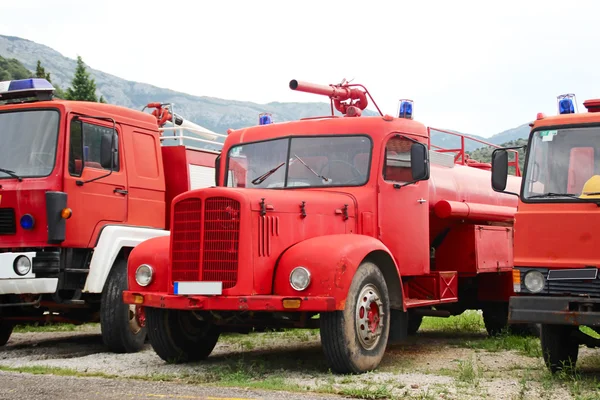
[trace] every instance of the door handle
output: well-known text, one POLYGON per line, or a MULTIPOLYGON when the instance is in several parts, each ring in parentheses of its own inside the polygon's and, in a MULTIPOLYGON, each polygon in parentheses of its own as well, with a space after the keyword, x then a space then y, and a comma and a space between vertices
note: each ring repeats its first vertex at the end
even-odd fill
POLYGON ((123 195, 127 195, 128 193, 128 191, 127 190, 115 188, 114 191, 114 193, 118 193, 123 195))
POLYGON ((426 202, 426 200, 422 198, 416 201, 421 204, 422 204, 426 202))

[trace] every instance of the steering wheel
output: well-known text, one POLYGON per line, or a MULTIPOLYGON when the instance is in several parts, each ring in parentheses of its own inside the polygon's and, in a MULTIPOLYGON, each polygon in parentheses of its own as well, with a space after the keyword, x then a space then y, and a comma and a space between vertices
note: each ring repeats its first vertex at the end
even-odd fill
POLYGON ((330 161, 329 161, 323 165, 319 172, 319 175, 324 176, 329 177, 323 174, 323 171, 329 164, 334 163, 339 163, 344 164, 350 167, 350 171, 351 170, 354 177, 349 180, 341 183, 344 184, 348 184, 355 181, 359 181, 363 179, 363 177, 360 171, 352 164, 346 161, 338 159, 334 159, 330 161))

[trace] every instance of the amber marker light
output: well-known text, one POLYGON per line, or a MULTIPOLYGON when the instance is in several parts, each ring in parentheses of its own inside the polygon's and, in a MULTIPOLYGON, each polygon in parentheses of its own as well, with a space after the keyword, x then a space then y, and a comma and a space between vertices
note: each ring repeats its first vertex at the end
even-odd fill
POLYGON ((61 217, 64 219, 69 219, 72 215, 72 210, 69 208, 65 208, 61 210, 61 217))
POLYGON ((133 295, 134 304, 143 304, 144 302, 144 297, 142 295, 137 294, 133 295))
POLYGON ((520 270, 516 269, 513 269, 512 273, 513 281, 513 291, 516 292, 520 292, 521 290, 521 277, 520 270))
POLYGON ((293 298, 289 298, 291 299, 283 299, 283 307, 287 309, 295 309, 300 308, 301 304, 301 299, 293 298))

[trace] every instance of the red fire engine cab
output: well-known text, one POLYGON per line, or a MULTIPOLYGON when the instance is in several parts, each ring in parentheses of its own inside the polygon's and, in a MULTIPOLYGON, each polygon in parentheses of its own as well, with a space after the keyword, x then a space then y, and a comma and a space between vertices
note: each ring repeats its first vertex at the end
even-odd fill
POLYGON ((14 325, 36 322, 60 322, 79 323, 100 321, 104 341, 111 351, 130 352, 140 349, 147 335, 137 309, 122 303, 122 290, 127 287, 126 262, 132 248, 146 239, 168 235, 170 203, 181 192, 214 185, 214 163, 221 145, 216 134, 186 121, 173 112, 172 105, 150 103, 154 115, 117 106, 90 102, 52 100, 53 86, 42 78, 0 82, 0 230, 0 346, 8 341, 14 325), (214 147, 214 151, 186 146, 200 141, 214 147))
MULTIPOLYGON (((126 304, 144 306, 149 339, 158 356, 170 361, 201 360, 210 354, 222 332, 245 332, 276 327, 319 327, 325 356, 332 370, 342 373, 370 371, 379 365, 389 339, 401 338, 417 330, 423 315, 446 317, 462 313, 466 309, 481 309, 490 328, 506 326, 508 298, 512 293, 512 226, 517 200, 509 195, 495 193, 490 186, 489 164, 466 161, 463 135, 461 148, 443 151, 429 145, 430 129, 412 119, 412 101, 401 101, 397 118, 387 115, 360 117, 370 95, 364 86, 346 84, 320 86, 292 80, 290 89, 325 95, 331 99, 332 116, 261 125, 228 132, 218 166, 218 187, 194 190, 178 195, 171 204, 172 235, 144 241, 131 252, 128 262, 128 290, 123 293, 126 304), (333 116, 334 106, 344 117, 333 116)), ((510 176, 509 186, 517 188, 521 178, 510 176)))
POLYGON ((529 138, 524 178, 519 192, 506 188, 507 149, 496 149, 493 154, 493 186, 495 190, 519 195, 520 200, 515 222, 516 226, 514 258, 514 291, 520 295, 510 298, 510 320, 516 323, 541 323, 541 344, 543 357, 548 368, 553 372, 566 368, 571 369, 576 366, 580 345, 600 348, 600 341, 594 333, 600 333, 600 256, 597 252, 600 245, 600 236, 596 219, 600 220, 600 99, 590 99, 583 103, 588 112, 578 112, 574 94, 566 94, 557 97, 558 115, 546 116, 541 112, 533 123, 529 138))

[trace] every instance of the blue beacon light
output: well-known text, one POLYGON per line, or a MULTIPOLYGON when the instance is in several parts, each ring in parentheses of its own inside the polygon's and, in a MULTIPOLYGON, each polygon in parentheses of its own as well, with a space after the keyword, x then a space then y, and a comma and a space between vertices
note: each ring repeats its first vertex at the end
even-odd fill
POLYGON ((400 118, 412 119, 413 117, 413 101, 411 100, 405 99, 401 99, 399 103, 398 116, 400 118))
POLYGON ((565 94, 557 97, 559 114, 571 114, 575 113, 575 108, 574 101, 575 95, 573 94, 565 94))
POLYGON ((7 81, 0 81, 0 100, 22 99, 31 97, 35 97, 39 100, 51 100, 54 90, 55 90, 51 83, 45 79, 37 78, 29 78, 31 79, 26 79, 7 81))

